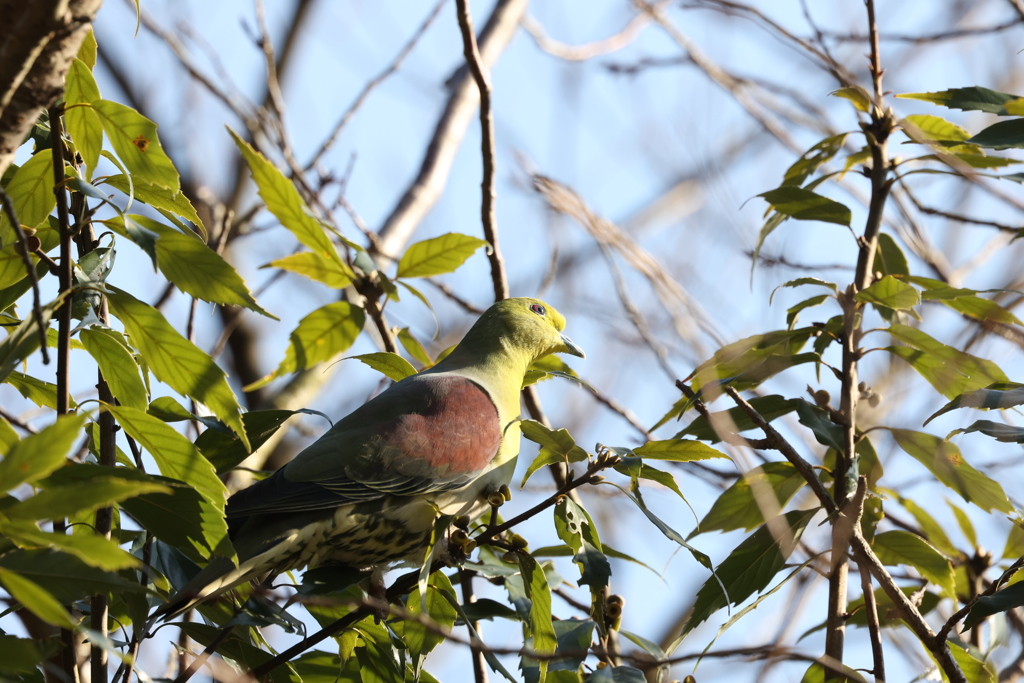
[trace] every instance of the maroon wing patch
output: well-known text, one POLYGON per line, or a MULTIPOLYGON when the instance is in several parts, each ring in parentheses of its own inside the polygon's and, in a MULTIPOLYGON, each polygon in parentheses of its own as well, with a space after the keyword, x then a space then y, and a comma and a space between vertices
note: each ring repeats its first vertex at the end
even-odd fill
POLYGON ((464 377, 439 375, 422 377, 430 384, 430 400, 418 410, 395 421, 391 432, 386 439, 388 445, 449 475, 474 472, 484 469, 497 453, 502 435, 497 409, 487 393, 476 383, 464 377))

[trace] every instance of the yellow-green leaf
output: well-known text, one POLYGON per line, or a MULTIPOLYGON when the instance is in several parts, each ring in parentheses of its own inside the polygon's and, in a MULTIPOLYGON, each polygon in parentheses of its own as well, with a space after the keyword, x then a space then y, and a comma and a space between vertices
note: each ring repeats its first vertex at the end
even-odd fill
MULTIPOLYGON (((44 149, 34 155, 13 174, 5 189, 11 200, 11 204, 21 225, 30 228, 35 228, 45 221, 57 203, 53 188, 52 152, 48 149, 44 149)), ((5 212, 0 215, 0 245, 8 246, 15 241, 15 234, 5 212)))
POLYGON ((902 282, 891 275, 887 275, 856 294, 855 299, 862 303, 870 303, 893 309, 902 310, 910 309, 919 304, 921 300, 919 293, 914 287, 902 282))
POLYGON ((284 176, 280 170, 236 134, 228 129, 247 163, 260 194, 270 211, 284 227, 291 231, 299 241, 316 253, 339 264, 344 265, 336 249, 319 222, 313 215, 298 193, 293 183, 284 176))
POLYGON ((688 462, 716 458, 729 458, 725 454, 699 441, 684 439, 667 439, 669 440, 651 441, 631 450, 638 456, 648 459, 663 460, 679 462, 688 462))
POLYGON ((166 188, 144 182, 139 178, 132 178, 132 182, 123 174, 117 174, 105 178, 103 182, 127 195, 133 196, 139 201, 161 211, 165 211, 185 219, 194 224, 205 239, 207 234, 206 228, 194 207, 184 193, 172 191, 166 188))
POLYGON ((45 548, 56 548, 77 557, 90 566, 113 571, 121 569, 141 566, 139 559, 121 549, 116 542, 93 534, 76 534, 68 535, 41 531, 34 522, 22 521, 0 521, 0 532, 20 548, 30 549, 45 548))
POLYGON ((388 352, 375 352, 350 357, 359 361, 397 382, 411 375, 417 374, 415 369, 407 360, 396 354, 388 352))
POLYGON ((399 261, 396 277, 429 277, 454 271, 466 261, 473 253, 487 242, 478 238, 458 233, 448 233, 440 236, 415 243, 408 248, 399 261))
POLYGON ((863 87, 855 85, 855 86, 846 87, 832 92, 830 95, 846 99, 850 101, 857 110, 866 113, 870 111, 871 105, 871 97, 863 87))
POLYGON ((87 415, 67 415, 60 417, 52 424, 35 434, 30 435, 14 444, 0 463, 0 490, 11 490, 24 483, 32 483, 44 477, 65 463, 67 454, 74 442, 80 437, 87 415))
POLYGON ((397 337, 399 341, 410 356, 426 367, 433 365, 433 361, 421 343, 413 336, 408 327, 399 330, 397 337))
POLYGON ((66 610, 53 595, 34 582, 10 570, 0 567, 0 581, 15 600, 38 617, 47 623, 65 628, 74 628, 75 624, 66 610))
POLYGON ((337 259, 332 259, 315 252, 300 252, 265 264, 262 268, 274 267, 301 275, 315 281, 320 282, 334 289, 341 289, 351 284, 355 275, 345 262, 337 259))
POLYGON ((961 394, 979 389, 994 383, 1007 381, 1007 377, 997 365, 991 361, 973 356, 941 343, 920 330, 898 324, 890 327, 888 331, 897 340, 907 345, 886 347, 887 351, 903 359, 922 375, 938 392, 951 399, 961 394))
POLYGON ((176 331, 158 310, 111 286, 107 298, 112 312, 124 325, 133 345, 140 353, 154 375, 173 389, 205 405, 240 437, 248 450, 249 444, 242 422, 240 406, 227 381, 226 374, 208 355, 176 331))
POLYGON ((141 378, 138 365, 119 333, 112 330, 97 327, 82 330, 79 336, 86 350, 96 361, 113 395, 121 404, 143 410, 147 409, 148 401, 146 389, 141 378))
POLYGON ((904 120, 918 129, 927 139, 937 141, 964 141, 971 137, 970 133, 961 127, 940 117, 929 115, 909 115, 904 120))
MULTIPOLYGON (((90 179, 96 168, 102 147, 103 135, 103 124, 97 112, 90 105, 101 97, 100 92, 92 73, 90 64, 80 59, 73 59, 65 80, 65 118, 68 132, 87 166, 86 179, 90 179)), ((95 64, 95 51, 92 58, 95 64)))
POLYGON ((132 109, 121 104, 101 99, 92 103, 92 108, 98 115, 109 140, 117 155, 134 177, 143 182, 166 188, 177 194, 180 188, 179 174, 159 142, 156 124, 132 109))
POLYGON ((264 386, 277 377, 308 368, 318 363, 329 360, 351 347, 362 330, 365 318, 364 310, 347 302, 336 302, 317 309, 302 319, 290 336, 290 343, 284 359, 274 372, 250 385, 245 389, 250 390, 264 386))
POLYGON ((953 567, 949 560, 919 536, 903 530, 894 530, 876 534, 871 546, 882 563, 888 565, 908 565, 918 570, 924 578, 941 588, 946 597, 955 597, 955 589, 953 567))

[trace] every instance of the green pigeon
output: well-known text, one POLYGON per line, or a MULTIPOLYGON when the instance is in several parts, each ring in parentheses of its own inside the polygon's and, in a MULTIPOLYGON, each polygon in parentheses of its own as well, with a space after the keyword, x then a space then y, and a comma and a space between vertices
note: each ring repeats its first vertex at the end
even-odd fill
POLYGON ((226 516, 239 564, 216 557, 158 613, 168 617, 249 580, 302 567, 331 566, 373 570, 378 579, 390 565, 401 562, 422 563, 438 514, 478 518, 488 507, 488 496, 511 481, 520 444, 520 393, 526 371, 537 358, 553 353, 567 353, 583 358, 585 353, 564 334, 565 318, 550 305, 532 298, 511 298, 496 303, 481 315, 456 348, 433 367, 401 380, 339 421, 326 433, 271 476, 234 494, 227 502, 226 516))

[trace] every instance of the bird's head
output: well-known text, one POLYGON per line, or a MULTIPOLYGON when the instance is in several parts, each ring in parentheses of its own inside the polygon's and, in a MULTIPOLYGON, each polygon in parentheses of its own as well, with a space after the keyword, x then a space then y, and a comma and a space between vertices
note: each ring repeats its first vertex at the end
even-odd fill
POLYGON ((528 357, 531 361, 552 353, 565 353, 585 358, 583 350, 562 333, 566 324, 565 318, 554 308, 541 300, 530 298, 509 298, 496 303, 483 313, 467 334, 463 344, 468 342, 490 347, 487 341, 499 342, 502 347, 528 357))

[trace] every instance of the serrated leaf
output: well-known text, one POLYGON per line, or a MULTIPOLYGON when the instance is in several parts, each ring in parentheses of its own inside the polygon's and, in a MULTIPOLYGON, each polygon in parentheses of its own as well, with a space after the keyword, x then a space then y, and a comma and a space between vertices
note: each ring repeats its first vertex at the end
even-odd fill
POLYGON ((1001 486, 984 474, 975 469, 964 459, 957 446, 938 437, 927 433, 898 429, 890 429, 899 446, 906 452, 926 467, 939 481, 959 494, 965 501, 973 503, 987 512, 993 510, 1009 513, 1013 508, 1001 486))
POLYGON ((707 580, 698 592, 692 611, 683 630, 684 635, 709 618, 714 612, 728 604, 738 605, 754 593, 763 590, 782 567, 797 544, 806 526, 818 510, 795 510, 772 520, 771 525, 777 533, 783 529, 788 530, 785 538, 777 540, 767 524, 763 525, 735 548, 714 571, 728 593, 714 577, 707 580))
POLYGON ((75 622, 57 599, 39 585, 27 578, 15 572, 0 567, 0 581, 13 599, 45 622, 63 628, 75 628, 75 622))
POLYGON ((881 562, 887 565, 906 565, 914 567, 926 579, 940 588, 947 597, 955 597, 955 590, 953 568, 950 562, 937 550, 919 536, 903 530, 893 530, 875 535, 872 547, 881 562))
POLYGON ((355 276, 351 269, 343 261, 326 257, 319 253, 313 252, 300 252, 273 261, 260 268, 274 267, 301 275, 309 279, 322 283, 331 288, 340 290, 352 283, 355 276))
MULTIPOLYGON (((710 413, 712 420, 711 424, 702 416, 698 416, 687 427, 677 434, 676 438, 691 436, 701 440, 717 443, 722 440, 712 425, 729 424, 735 425, 737 433, 741 433, 757 427, 743 409, 738 406, 725 411, 715 412, 710 413)), ((788 399, 778 395, 770 395, 751 399, 749 403, 769 422, 796 410, 800 399, 788 399)))
POLYGON ((133 356, 118 333, 112 330, 95 327, 81 330, 79 337, 86 350, 96 362, 114 397, 123 405, 142 410, 147 409, 148 403, 146 388, 141 378, 138 365, 133 356))
POLYGON ((1010 610, 1024 605, 1024 582, 1017 582, 1002 589, 991 595, 980 597, 965 618, 960 632, 965 632, 972 628, 986 618, 992 615, 1010 610))
POLYGON ((64 464, 68 452, 79 437, 87 419, 86 415, 72 415, 59 416, 54 423, 34 434, 27 436, 13 445, 0 463, 0 480, 3 490, 11 490, 24 483, 33 483, 46 476, 64 464))
POLYGON ((348 357, 357 360, 397 382, 411 375, 417 374, 416 369, 407 360, 396 354, 388 352, 375 352, 348 357))
POLYGON ((904 360, 922 375, 938 392, 951 399, 958 395, 981 388, 996 382, 1004 382, 1008 379, 995 363, 973 356, 941 343, 920 330, 896 323, 887 329, 891 336, 908 346, 886 347, 887 351, 904 360))
POLYGON ((966 141, 984 148, 999 149, 1024 148, 1024 119, 1020 118, 998 122, 986 128, 966 141))
POLYGON ((638 447, 632 449, 635 454, 643 458, 657 460, 664 460, 676 462, 688 462, 718 458, 730 459, 727 455, 699 441, 675 438, 666 440, 654 441, 649 441, 638 447))
MULTIPOLYGON (((44 149, 35 154, 18 169, 7 183, 5 190, 11 200, 11 204, 20 223, 27 228, 35 228, 45 221, 56 204, 56 197, 53 190, 53 176, 52 153, 50 149, 44 149)), ((8 246, 15 241, 15 233, 4 211, 0 216, 0 246, 8 246)))
POLYGON ((823 139, 803 153, 800 159, 789 167, 784 176, 783 186, 800 186, 822 165, 834 157, 843 147, 847 133, 841 133, 823 139))
POLYGON ((220 506, 224 504, 227 496, 227 489, 218 477, 213 466, 193 443, 162 421, 142 411, 125 406, 108 408, 126 433, 138 442, 156 461, 161 473, 167 477, 187 482, 198 490, 214 504, 220 506))
POLYGON ((845 205, 806 189, 789 186, 783 186, 770 191, 757 195, 764 198, 777 212, 799 220, 814 220, 849 226, 852 217, 850 211, 845 205))
POLYGON ((104 178, 104 183, 156 209, 168 212, 185 219, 194 224, 205 241, 207 234, 207 230, 200 217, 186 195, 181 192, 175 192, 166 188, 147 183, 138 178, 132 178, 130 183, 128 177, 123 174, 117 174, 104 178))
POLYGON ((995 670, 990 662, 977 659, 965 649, 950 641, 948 646, 953 657, 968 682, 973 683, 997 683, 998 678, 995 670))
POLYGON ((92 73, 90 65, 81 59, 73 59, 65 79, 65 109, 64 116, 68 132, 87 167, 85 179, 91 179, 98 162, 103 139, 103 127, 101 119, 91 106, 80 106, 100 99, 100 92, 92 73))
POLYGON ((829 289, 834 293, 838 293, 838 286, 834 283, 825 281, 821 279, 812 277, 804 277, 788 281, 776 287, 772 292, 769 299, 769 306, 775 294, 780 288, 794 288, 800 286, 808 285, 825 287, 829 289))
POLYGON ((440 236, 415 243, 406 250, 399 261, 396 274, 396 278, 429 277, 452 272, 464 263, 473 253, 487 242, 478 238, 458 233, 447 233, 440 236))
POLYGON ((130 173, 143 182, 168 189, 176 193, 180 188, 179 174, 159 142, 156 124, 129 107, 103 99, 92 102, 92 108, 97 114, 113 148, 130 173))
MULTIPOLYGON (((23 397, 41 407, 56 410, 57 400, 57 385, 17 372, 11 372, 3 381, 16 389, 23 397)), ((69 396, 69 406, 73 409, 77 409, 77 403, 69 396)))
POLYGON ((280 365, 270 374, 246 387, 247 392, 262 387, 279 377, 312 367, 316 364, 330 360, 351 347, 362 330, 365 318, 363 309, 344 301, 338 301, 315 310, 303 318, 289 336, 290 344, 280 365))
POLYGON ((897 94, 896 98, 911 99, 925 101, 949 108, 970 111, 976 110, 996 114, 1000 113, 1006 103, 1017 98, 1017 96, 992 90, 977 86, 958 88, 935 92, 897 94))
POLYGON ((77 484, 61 485, 53 484, 46 480, 37 483, 43 490, 27 498, 4 509, 3 515, 12 520, 44 520, 69 517, 85 512, 90 512, 137 495, 156 492, 170 493, 170 489, 158 483, 142 482, 131 482, 115 477, 91 479, 87 488, 77 484))
MULTIPOLYGON (((237 466, 248 457, 249 453, 236 435, 216 429, 207 429, 195 440, 195 445, 216 469, 219 476, 237 466)), ((243 424, 253 450, 260 448, 281 426, 290 417, 296 414, 296 411, 284 410, 266 410, 264 411, 250 411, 242 415, 243 424)))
POLYGON ((178 333, 167 321, 160 312, 119 289, 111 287, 106 297, 112 313, 122 322, 131 340, 155 376, 179 393, 190 397, 208 407, 212 413, 238 434, 248 450, 249 446, 242 424, 240 407, 223 371, 208 355, 178 333))
POLYGON ((749 531, 765 522, 758 500, 764 495, 775 495, 774 509, 781 510, 806 482, 796 468, 788 462, 769 462, 748 472, 737 480, 716 499, 711 508, 688 538, 712 531, 730 531, 738 529, 749 531))
POLYGON ((230 129, 228 130, 249 166, 252 176, 269 211, 277 218, 281 225, 293 233, 300 242, 321 256, 335 262, 339 268, 345 269, 345 265, 324 229, 300 196, 293 183, 284 176, 280 170, 230 129))
POLYGON ((858 302, 878 305, 897 310, 906 310, 912 308, 921 302, 921 298, 916 288, 901 281, 890 275, 886 275, 881 279, 876 281, 868 287, 858 292, 854 297, 858 302))
POLYGON ((553 452, 561 458, 568 458, 571 463, 586 459, 587 452, 578 446, 568 431, 564 429, 553 430, 534 420, 521 420, 520 427, 524 437, 553 452))
POLYGON ((857 110, 866 113, 870 112, 872 104, 870 96, 864 88, 858 85, 854 85, 833 91, 830 95, 846 99, 850 101, 857 110))

